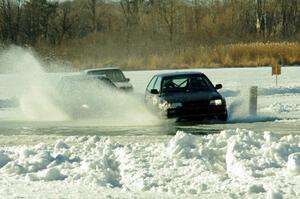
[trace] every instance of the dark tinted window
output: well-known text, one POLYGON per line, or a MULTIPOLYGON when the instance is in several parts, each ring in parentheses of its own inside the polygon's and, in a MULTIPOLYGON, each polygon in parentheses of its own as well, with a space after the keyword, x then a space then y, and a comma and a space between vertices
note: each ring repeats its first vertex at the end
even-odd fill
POLYGON ((164 78, 162 85, 162 91, 163 93, 182 92, 194 92, 205 91, 209 91, 214 89, 213 85, 210 82, 204 75, 182 75, 178 76, 173 76, 164 78))
POLYGON ((155 83, 157 78, 155 75, 150 81, 148 85, 146 90, 150 92, 151 90, 152 89, 153 89, 155 83))
POLYGON ((158 90, 160 93, 161 88, 161 84, 162 78, 160 77, 158 77, 153 88, 154 89, 158 90))
POLYGON ((111 81, 116 82, 122 82, 126 81, 125 77, 121 70, 117 69, 112 69, 108 70, 100 70, 90 71, 86 74, 93 75, 102 75, 110 79, 111 81))
POLYGON ((115 85, 110 79, 106 78, 99 78, 98 76, 98 80, 105 85, 109 87, 117 88, 116 87, 115 85))

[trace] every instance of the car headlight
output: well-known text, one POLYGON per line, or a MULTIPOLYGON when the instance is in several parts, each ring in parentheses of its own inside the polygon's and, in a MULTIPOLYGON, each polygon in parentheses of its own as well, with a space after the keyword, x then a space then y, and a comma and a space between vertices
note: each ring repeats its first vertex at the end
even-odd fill
POLYGON ((210 100, 210 105, 217 106, 223 105, 222 104, 222 100, 220 99, 216 99, 214 100, 210 100))

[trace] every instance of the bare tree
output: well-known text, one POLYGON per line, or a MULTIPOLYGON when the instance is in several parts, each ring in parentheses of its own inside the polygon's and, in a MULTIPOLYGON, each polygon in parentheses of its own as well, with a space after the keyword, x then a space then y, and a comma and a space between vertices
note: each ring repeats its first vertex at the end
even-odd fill
POLYGON ((295 34, 296 26, 296 18, 298 9, 297 4, 298 6, 298 2, 297 0, 293 0, 287 1, 281 0, 281 9, 282 27, 282 35, 284 38, 288 38, 294 35, 295 34))
POLYGON ((66 37, 73 37, 74 33, 72 30, 73 27, 78 18, 77 14, 76 16, 72 15, 72 3, 70 2, 63 2, 57 11, 56 17, 50 20, 49 40, 52 45, 61 44, 62 41, 66 39, 66 37))
POLYGON ((137 28, 137 27, 140 23, 140 15, 144 0, 121 0, 120 3, 122 11, 123 17, 124 15, 125 31, 127 53, 130 54, 130 42, 131 34, 138 29, 137 28))
POLYGON ((16 43, 18 42, 21 13, 21 6, 23 2, 23 0, 17 0, 13 1, 9 0, 1 0, 0 3, 0 15, 2 19, 1 24, 1 30, 2 38, 5 40, 12 41, 10 42, 16 43))
POLYGON ((159 14, 166 25, 168 30, 169 36, 169 40, 172 44, 172 42, 174 38, 175 30, 176 16, 178 11, 177 2, 176 0, 162 0, 158 2, 159 12, 159 14))
POLYGON ((92 26, 92 31, 95 32, 97 31, 97 20, 96 22, 97 12, 96 13, 97 9, 96 8, 97 0, 87 0, 86 6, 87 6, 88 13, 91 20, 92 26))
POLYGON ((26 39, 25 40, 34 45, 39 39, 41 39, 47 41, 49 34, 49 20, 55 17, 57 6, 58 8, 58 3, 54 2, 54 3, 49 2, 46 0, 29 0, 31 1, 26 1, 23 6, 24 6, 24 14, 22 22, 23 23, 22 30, 25 34, 26 39))

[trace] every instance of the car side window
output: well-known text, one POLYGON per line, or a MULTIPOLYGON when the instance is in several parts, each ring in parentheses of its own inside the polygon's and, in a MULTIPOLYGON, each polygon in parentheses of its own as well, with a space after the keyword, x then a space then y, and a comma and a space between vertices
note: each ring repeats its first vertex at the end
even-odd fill
POLYGON ((203 74, 202 78, 205 82, 209 88, 211 90, 215 90, 214 86, 213 85, 209 79, 205 76, 203 74))
POLYGON ((156 89, 159 93, 161 89, 161 85, 162 79, 161 77, 158 77, 153 88, 154 89, 156 89))
POLYGON ((152 88, 153 90, 154 84, 156 82, 157 76, 154 76, 150 81, 146 89, 146 90, 150 92, 151 90, 152 88))

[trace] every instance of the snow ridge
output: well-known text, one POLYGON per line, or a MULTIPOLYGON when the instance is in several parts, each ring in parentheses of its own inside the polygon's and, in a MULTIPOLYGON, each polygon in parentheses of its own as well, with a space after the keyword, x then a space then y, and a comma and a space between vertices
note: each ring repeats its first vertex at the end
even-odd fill
POLYGON ((235 193, 234 196, 241 197, 256 194, 262 198, 282 196, 296 197, 300 195, 297 180, 300 176, 300 136, 296 135, 283 136, 274 134, 270 132, 258 133, 243 129, 223 130, 220 134, 197 136, 180 131, 166 143, 138 143, 122 144, 112 141, 109 137, 87 136, 73 136, 59 140, 54 144, 41 144, 34 146, 2 147, 0 151, 0 174, 11 178, 17 178, 26 180, 30 182, 47 181, 59 181, 67 183, 77 182, 81 184, 90 185, 112 189, 120 189, 126 193, 137 193, 141 192, 164 193, 179 195, 183 194, 194 195, 222 192, 235 193))

